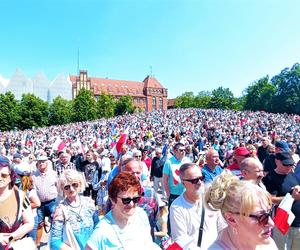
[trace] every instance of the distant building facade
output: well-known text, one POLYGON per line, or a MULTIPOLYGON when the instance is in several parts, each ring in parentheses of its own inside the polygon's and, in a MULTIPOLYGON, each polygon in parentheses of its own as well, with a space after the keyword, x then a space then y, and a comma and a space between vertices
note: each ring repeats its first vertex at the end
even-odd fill
POLYGON ((80 89, 84 88, 92 91, 96 99, 103 93, 109 94, 117 98, 128 95, 132 96, 134 106, 148 112, 155 110, 167 110, 167 95, 168 95, 167 91, 156 78, 152 76, 148 76, 141 82, 121 80, 116 80, 105 78, 89 77, 87 71, 83 70, 79 71, 79 76, 69 76, 72 83, 72 95, 74 99, 76 97, 80 89))
POLYGON ((14 95, 17 100, 21 100, 23 94, 31 93, 45 101, 51 103, 57 96, 61 96, 63 98, 67 100, 72 100, 72 84, 68 76, 63 75, 65 74, 60 74, 53 80, 51 82, 43 72, 39 72, 32 78, 28 78, 21 70, 17 69, 16 71, 9 81, 6 87, 0 85, 0 92, 4 93, 5 92, 11 91, 14 95))

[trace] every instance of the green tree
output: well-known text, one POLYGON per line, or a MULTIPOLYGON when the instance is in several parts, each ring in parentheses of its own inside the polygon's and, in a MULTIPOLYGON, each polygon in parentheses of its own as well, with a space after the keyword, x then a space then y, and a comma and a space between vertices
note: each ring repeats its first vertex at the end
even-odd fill
POLYGON ((115 98, 111 95, 106 93, 101 93, 101 95, 99 95, 99 97, 97 101, 97 110, 98 118, 103 118, 101 117, 108 118, 113 117, 114 115, 116 102, 115 98))
POLYGON ((200 91, 197 96, 195 96, 194 102, 194 106, 198 108, 209 108, 209 106, 211 99, 211 92, 209 91, 200 91))
POLYGON ((19 128, 22 129, 28 129, 33 127, 40 127, 47 126, 48 124, 48 103, 39 98, 32 94, 23 94, 20 103, 18 110, 19 118, 20 118, 19 123, 19 128))
POLYGON ((272 77, 271 82, 276 86, 276 92, 274 98, 273 104, 274 108, 273 112, 283 112, 300 114, 300 65, 297 63, 292 66, 290 70, 287 68, 281 71, 279 75, 272 77))
POLYGON ((66 100, 59 96, 57 96, 53 101, 49 108, 49 124, 52 125, 59 125, 69 123, 71 122, 72 110, 72 101, 70 101, 66 100))
POLYGON ((9 92, 4 93, 6 94, 0 94, 0 130, 3 131, 11 130, 17 127, 18 122, 19 118, 18 113, 18 103, 13 93, 9 92))
POLYGON ((177 108, 186 108, 195 107, 195 98, 193 92, 186 92, 182 94, 182 95, 175 98, 175 102, 174 106, 177 108))
POLYGON ((72 121, 77 122, 85 121, 89 120, 93 120, 97 118, 97 112, 96 101, 91 91, 82 88, 79 92, 75 99, 73 101, 73 114, 72 121))
POLYGON ((273 98, 276 91, 276 87, 271 83, 269 82, 269 78, 270 77, 266 76, 251 84, 251 85, 246 88, 244 96, 245 96, 245 98, 244 109, 249 110, 257 111, 260 110, 264 110, 269 112, 273 110, 273 98))
POLYGON ((209 104, 210 108, 225 109, 232 109, 234 108, 235 100, 233 93, 231 92, 229 88, 218 87, 218 88, 213 90, 212 93, 211 99, 209 104))
POLYGON ((116 101, 115 112, 116 115, 122 115, 126 113, 132 113, 134 112, 134 108, 132 98, 132 97, 128 95, 126 96, 122 96, 116 101))

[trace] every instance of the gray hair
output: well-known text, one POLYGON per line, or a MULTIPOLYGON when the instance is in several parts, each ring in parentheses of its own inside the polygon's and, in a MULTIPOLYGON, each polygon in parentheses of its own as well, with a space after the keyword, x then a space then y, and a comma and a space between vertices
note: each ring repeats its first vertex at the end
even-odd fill
POLYGON ((181 179, 183 179, 185 172, 189 169, 195 166, 197 167, 198 166, 194 163, 186 163, 182 165, 181 166, 179 170, 179 174, 181 179))

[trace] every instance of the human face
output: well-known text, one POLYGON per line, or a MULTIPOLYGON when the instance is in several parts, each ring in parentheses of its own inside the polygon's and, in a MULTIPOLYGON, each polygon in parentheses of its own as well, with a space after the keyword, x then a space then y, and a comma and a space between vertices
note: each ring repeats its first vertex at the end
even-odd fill
POLYGON ((213 167, 218 165, 220 160, 219 159, 219 155, 217 151, 215 150, 211 150, 207 153, 207 157, 206 159, 208 166, 212 166, 213 167))
POLYGON ((186 189, 186 194, 188 197, 189 198, 196 199, 199 197, 200 197, 201 192, 201 188, 203 185, 203 178, 202 173, 199 167, 197 166, 192 166, 186 170, 182 179, 182 182, 186 189), (198 180, 198 182, 195 181, 198 180))
POLYGON ((281 161, 277 159, 275 159, 276 167, 276 171, 277 169, 278 173, 285 175, 286 175, 290 172, 291 172, 294 166, 295 165, 291 165, 287 166, 283 165, 281 161))
POLYGON ((138 154, 135 154, 134 158, 138 161, 141 161, 142 155, 141 153, 136 153, 138 154))
POLYGON ((139 162, 135 160, 130 161, 126 166, 125 165, 124 171, 126 171, 133 174, 140 180, 141 178, 142 173, 142 169, 139 162))
POLYGON ((10 184, 11 180, 10 174, 10 170, 8 166, 1 166, 0 164, 0 188, 3 189, 4 189, 10 184))
POLYGON ((180 147, 176 150, 174 150, 175 157, 179 160, 182 160, 185 155, 185 148, 184 147, 180 147))
POLYGON ((66 197, 67 198, 71 200, 77 196, 80 191, 80 186, 79 182, 75 182, 77 181, 70 183, 66 183, 63 188, 64 193, 66 197))
POLYGON ((60 158, 60 159, 63 164, 67 164, 69 160, 69 158, 67 154, 63 153, 64 154, 61 154, 59 158, 60 158))
POLYGON ((264 175, 263 173, 263 169, 262 165, 259 165, 253 164, 249 166, 244 170, 244 176, 246 180, 253 180, 257 183, 261 182, 262 179, 264 175))
POLYGON ((138 203, 135 203, 131 200, 130 203, 124 205, 122 199, 130 198, 131 199, 135 198, 139 197, 138 192, 133 192, 133 191, 129 189, 128 191, 124 192, 120 192, 117 197, 116 202, 112 201, 113 205, 113 211, 117 213, 122 217, 124 218, 128 218, 133 215, 136 210, 137 204, 138 203))
POLYGON ((93 154, 90 152, 89 151, 86 155, 86 157, 87 161, 92 162, 93 162, 93 154))
POLYGON ((236 225, 236 229, 241 237, 241 239, 245 237, 250 242, 254 245, 269 244, 271 241, 271 232, 274 225, 272 218, 267 215, 271 211, 271 206, 261 199, 257 198, 256 202, 257 204, 254 209, 252 213, 248 216, 235 215, 236 225), (268 217, 268 219, 265 218, 268 217), (248 229, 251 228, 251 230, 248 229))
POLYGON ((48 166, 48 164, 46 160, 42 160, 37 162, 37 166, 41 173, 42 172, 46 171, 46 170, 48 166))
POLYGON ((262 141, 262 145, 264 148, 268 146, 269 142, 267 138, 263 138, 262 141))

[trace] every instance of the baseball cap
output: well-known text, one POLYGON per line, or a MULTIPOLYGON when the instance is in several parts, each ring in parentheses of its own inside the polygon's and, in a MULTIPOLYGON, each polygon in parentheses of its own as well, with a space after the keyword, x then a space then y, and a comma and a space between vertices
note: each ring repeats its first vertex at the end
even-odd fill
POLYGON ((276 159, 281 161, 284 166, 290 166, 295 164, 295 163, 290 152, 288 152, 282 151, 284 152, 279 152, 275 154, 275 157, 276 159))
POLYGON ((1 156, 0 154, 0 166, 9 166, 10 168, 10 162, 8 158, 4 156, 1 156))
POLYGON ((14 171, 19 175, 29 175, 30 173, 30 167, 28 163, 24 162, 23 162, 20 164, 14 165, 14 171))
POLYGON ((234 150, 234 154, 238 156, 248 156, 250 153, 246 147, 239 147, 234 150))
POLYGON ((44 155, 41 155, 37 157, 36 161, 47 161, 48 159, 48 157, 44 155))
POLYGON ((13 159, 18 159, 16 158, 22 159, 23 157, 20 153, 16 153, 13 155, 13 159))
POLYGON ((286 152, 289 152, 290 150, 287 142, 283 141, 276 141, 275 143, 275 147, 279 148, 286 152))

